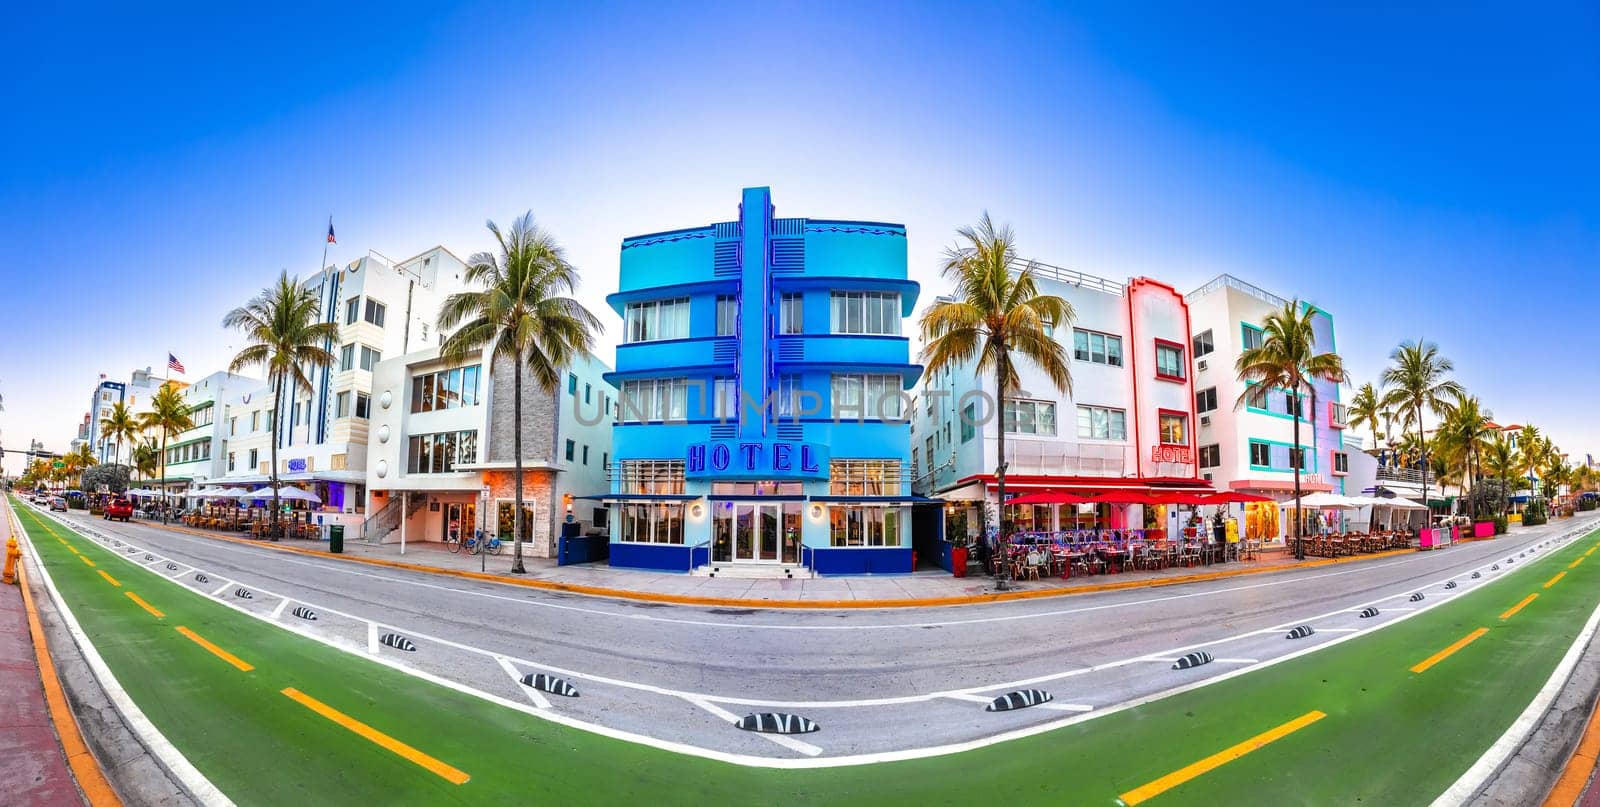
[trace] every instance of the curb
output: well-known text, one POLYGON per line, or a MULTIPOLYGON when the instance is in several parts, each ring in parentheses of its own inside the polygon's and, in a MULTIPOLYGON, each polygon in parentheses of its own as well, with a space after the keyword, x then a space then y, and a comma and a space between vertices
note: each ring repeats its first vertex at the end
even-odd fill
POLYGON ((749 608, 781 610, 846 610, 957 606, 1060 597, 1141 588, 1155 588, 1251 575, 1303 570, 1338 564, 1383 558, 1418 551, 1414 549, 1391 550, 1367 555, 1306 561, 1295 565, 1266 568, 1245 568, 1141 580, 1101 583, 1076 587, 945 597, 862 600, 762 600, 670 594, 509 577, 501 575, 435 567, 412 563, 323 552, 214 534, 177 526, 143 522, 147 525, 200 537, 310 556, 558 592, 622 600, 681 605, 749 608))
POLYGON ((91 807, 119 807, 123 803, 111 787, 100 762, 89 749, 82 736, 57 673, 28 583, 24 564, 17 565, 18 583, 22 593, 29 628, 49 713, 68 765, 84 798, 91 807))
MULTIPOLYGON (((1592 689, 1588 692, 1589 704, 1587 727, 1579 729, 1576 746, 1564 763, 1556 780, 1543 803, 1543 807, 1575 807, 1583 797, 1595 773, 1600 769, 1600 715, 1600 690, 1592 689)), ((1589 652, 1591 670, 1600 667, 1600 644, 1591 645, 1589 652)))

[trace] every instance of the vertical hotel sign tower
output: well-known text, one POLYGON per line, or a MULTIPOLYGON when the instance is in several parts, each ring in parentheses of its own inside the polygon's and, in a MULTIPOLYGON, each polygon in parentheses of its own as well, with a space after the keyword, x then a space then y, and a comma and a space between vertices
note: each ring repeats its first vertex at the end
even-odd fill
POLYGON ((728 564, 768 565, 787 574, 801 567, 821 573, 905 572, 911 569, 908 397, 902 393, 920 376, 901 325, 914 306, 919 286, 907 279, 905 229, 897 224, 776 217, 768 188, 745 189, 737 221, 624 239, 618 291, 607 300, 625 321, 611 382, 620 390, 611 491, 598 496, 611 506, 612 565, 685 571, 728 564))

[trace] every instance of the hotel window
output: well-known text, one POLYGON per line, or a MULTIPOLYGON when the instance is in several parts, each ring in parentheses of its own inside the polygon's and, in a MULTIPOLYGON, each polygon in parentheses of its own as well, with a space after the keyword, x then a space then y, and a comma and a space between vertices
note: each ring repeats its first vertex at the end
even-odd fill
POLYGON ((797 418, 799 410, 798 397, 802 390, 801 383, 801 376, 794 374, 779 375, 777 386, 776 415, 785 418, 797 418))
POLYGON ((622 390, 621 421, 633 423, 652 421, 685 420, 687 411, 686 402, 687 378, 665 378, 624 381, 622 390))
POLYGON ((1248 350, 1259 348, 1263 345, 1264 339, 1264 335, 1262 329, 1246 324, 1242 324, 1242 335, 1243 349, 1248 350))
POLYGON ((1077 411, 1078 425, 1078 438, 1085 439, 1126 440, 1126 414, 1124 410, 1090 406, 1079 406, 1077 411))
POLYGON ((355 417, 366 420, 369 416, 370 406, 370 395, 363 393, 357 393, 356 398, 355 417))
POLYGON ((1217 391, 1215 387, 1211 387, 1196 393, 1196 411, 1200 413, 1210 412, 1217 409, 1217 391))
POLYGON ((1332 452, 1333 468, 1333 472, 1341 474, 1347 474, 1349 470, 1349 457, 1347 453, 1343 452, 1332 452))
POLYGON ((1161 443, 1173 445, 1188 445, 1187 415, 1163 412, 1159 416, 1159 433, 1161 443))
POLYGON ((379 327, 383 327, 385 323, 386 306, 369 298, 366 300, 364 320, 379 327))
POLYGON ((350 413, 349 405, 351 393, 347 392, 341 392, 336 395, 336 418, 344 418, 349 417, 350 413))
POLYGON ((961 442, 966 443, 975 437, 977 420, 976 409, 976 401, 967 404, 963 411, 961 419, 961 442))
POLYGON ((730 295, 718 295, 716 299, 716 336, 737 336, 739 306, 737 297, 730 295))
POLYGON ((833 292, 831 296, 831 332, 836 334, 901 335, 900 294, 892 292, 833 292))
POLYGON ((407 463, 407 472, 413 474, 442 473, 453 472, 456 464, 470 464, 476 461, 477 432, 473 430, 414 435, 409 439, 407 463))
POLYGON ((926 454, 928 455, 930 461, 932 463, 935 452, 934 439, 932 436, 925 439, 926 454))
POLYGON ((1251 441, 1249 445, 1250 453, 1250 465, 1257 467, 1266 468, 1271 467, 1271 445, 1264 443, 1255 441, 1251 441))
POLYGON ((1181 347, 1174 344, 1158 341, 1155 348, 1156 360, 1156 374, 1158 378, 1178 380, 1185 378, 1184 355, 1181 347))
POLYGON ((1052 402, 1008 399, 1004 402, 1003 423, 1005 431, 1009 433, 1025 434, 1056 435, 1056 404, 1052 402))
POLYGON ((1220 466, 1220 446, 1217 444, 1209 444, 1211 445, 1202 446, 1199 451, 1199 468, 1211 468, 1220 466))
POLYGON ((1093 331, 1074 329, 1074 360, 1121 367, 1123 363, 1122 352, 1122 341, 1120 337, 1093 331))
POLYGON ((571 439, 567 439, 565 442, 565 459, 569 461, 573 460, 575 456, 575 450, 576 446, 575 441, 571 439))
POLYGON ((356 323, 360 312, 360 297, 354 297, 347 300, 346 304, 345 325, 352 325, 356 323))
POLYGON ((629 304, 625 310, 625 340, 630 343, 685 338, 689 337, 689 298, 677 298, 673 299, 629 304))
POLYGON ((620 464, 620 493, 627 495, 680 495, 684 493, 685 477, 685 463, 681 460, 621 460, 620 464))
POLYGON ((376 364, 381 361, 381 352, 372 349, 363 345, 361 351, 360 370, 371 372, 376 364))
POLYGON ((589 461, 589 454, 590 450, 588 445, 583 445, 581 452, 581 461, 583 465, 588 465, 589 461))
POLYGON ((1212 330, 1209 329, 1194 336, 1193 340, 1193 354, 1196 359, 1207 355, 1214 351, 1214 339, 1212 330))
POLYGON ((235 470, 236 462, 236 456, 235 452, 229 452, 227 455, 227 469, 230 473, 235 470))
POLYGON ((585 383, 584 388, 584 403, 587 404, 591 403, 592 399, 592 385, 589 383, 585 383))
MULTIPOLYGON (((412 381, 411 412, 415 413, 457 408, 476 404, 478 400, 477 390, 480 365, 472 365, 416 375, 412 381)), ((367 417, 359 410, 356 417, 367 417)))
POLYGON ((731 377, 714 378, 713 387, 713 409, 712 416, 720 420, 737 419, 738 415, 739 391, 736 378, 731 377))
POLYGON ((782 294, 780 298, 779 321, 779 333, 785 335, 800 334, 804 332, 803 295, 797 292, 787 292, 782 294))
MULTIPOLYGON (((898 546, 900 542, 901 507, 892 504, 830 505, 830 543, 834 546, 898 546)), ((835 460, 830 465, 830 494, 838 496, 899 496, 902 490, 900 461, 896 460, 835 460)))
POLYGON ((348 344, 341 347, 340 371, 347 371, 355 369, 355 344, 348 344))
POLYGON ((1289 464, 1292 469, 1297 464, 1303 472, 1307 470, 1306 463, 1306 451, 1302 448, 1292 448, 1288 450, 1289 464))
POLYGON ((260 428, 260 417, 261 413, 259 409, 251 412, 250 428, 251 432, 257 432, 260 428))
POLYGON ((253 472, 258 466, 258 449, 250 449, 248 456, 248 468, 253 472))
POLYGON ((836 418, 852 417, 858 420, 869 419, 900 419, 902 411, 901 376, 885 374, 847 375, 835 373, 831 380, 832 415, 836 418))
POLYGON ((569 374, 567 388, 567 394, 576 395, 578 380, 576 374, 569 374))
POLYGON ((229 436, 235 435, 238 433, 237 426, 238 417, 229 417, 229 436))

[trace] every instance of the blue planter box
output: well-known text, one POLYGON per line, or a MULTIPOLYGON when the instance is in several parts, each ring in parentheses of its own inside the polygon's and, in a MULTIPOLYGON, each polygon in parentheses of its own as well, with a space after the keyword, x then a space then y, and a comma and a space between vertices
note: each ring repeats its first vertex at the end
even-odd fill
POLYGON ((813 550, 815 569, 816 573, 823 575, 905 574, 912 572, 912 549, 903 547, 881 548, 817 548, 813 550))

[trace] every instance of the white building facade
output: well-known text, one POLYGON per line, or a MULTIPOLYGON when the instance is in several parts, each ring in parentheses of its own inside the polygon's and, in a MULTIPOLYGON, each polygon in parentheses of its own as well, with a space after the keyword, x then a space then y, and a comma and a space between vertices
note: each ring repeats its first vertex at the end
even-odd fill
MULTIPOLYGON (((1281 541, 1290 530, 1276 502, 1293 499, 1293 461, 1300 460, 1300 485, 1303 493, 1328 492, 1360 496, 1361 489, 1347 489, 1352 450, 1342 438, 1347 421, 1339 383, 1315 381, 1312 393, 1293 394, 1285 390, 1271 390, 1260 404, 1237 405, 1246 388, 1236 373, 1236 363, 1243 350, 1261 344, 1263 319, 1290 301, 1226 274, 1221 275, 1185 297, 1192 316, 1192 347, 1196 393, 1198 461, 1201 477, 1219 488, 1270 497, 1277 501, 1246 506, 1241 528, 1246 539, 1281 541), (1298 452, 1294 436, 1296 419, 1299 423, 1298 452)), ((1317 352, 1337 352, 1332 315, 1312 305, 1317 352)))
MULTIPOLYGON (((180 390, 194 427, 167 438, 164 482, 170 492, 176 493, 197 488, 226 475, 226 455, 227 439, 225 414, 230 399, 242 391, 258 388, 262 383, 257 379, 219 371, 190 384, 180 390)), ((146 487, 158 488, 161 484, 153 483, 146 487)))

